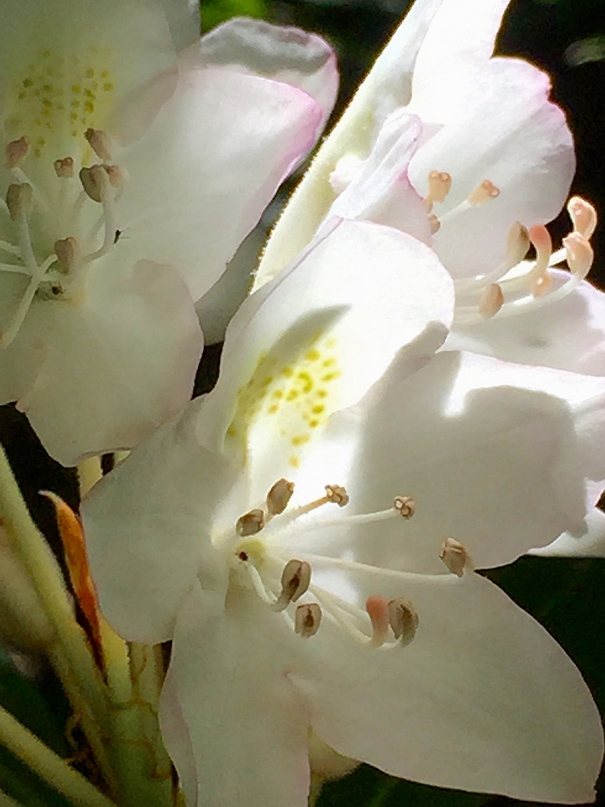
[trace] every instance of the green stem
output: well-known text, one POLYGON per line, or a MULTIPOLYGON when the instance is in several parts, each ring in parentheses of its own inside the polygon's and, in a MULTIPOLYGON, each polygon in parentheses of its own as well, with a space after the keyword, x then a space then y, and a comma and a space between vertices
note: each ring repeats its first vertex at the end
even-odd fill
MULTIPOLYGON (((50 656, 78 718, 82 718, 82 727, 93 749, 98 753, 102 749, 108 728, 108 716, 107 701, 103 684, 89 649, 84 633, 76 622, 59 567, 50 549, 32 519, 13 475, 4 451, 0 448, 0 519, 10 540, 12 549, 29 575, 41 605, 52 625, 56 638, 50 650, 50 656)), ((112 782, 112 774, 102 755, 97 760, 108 782, 112 782)))
POLYGON ((156 679, 155 686, 152 680, 154 666, 152 660, 154 649, 138 645, 133 662, 126 644, 105 624, 103 628, 103 642, 106 664, 108 686, 112 704, 112 760, 119 783, 119 804, 123 807, 173 807, 172 792, 171 763, 162 745, 157 716, 157 705, 161 683, 156 679), (151 661, 148 667, 142 656, 142 652, 149 652, 151 661))
POLYGON ((22 725, 8 712, 0 706, 0 742, 29 767, 52 788, 78 807, 114 807, 113 803, 99 791, 84 777, 72 768, 59 756, 22 725))
POLYGON ((0 790, 0 807, 21 807, 21 804, 8 795, 4 791, 0 790))

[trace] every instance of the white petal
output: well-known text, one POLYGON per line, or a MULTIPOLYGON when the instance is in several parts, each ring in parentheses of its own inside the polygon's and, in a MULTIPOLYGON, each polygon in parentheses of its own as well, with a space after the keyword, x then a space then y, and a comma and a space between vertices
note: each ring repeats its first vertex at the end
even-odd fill
POLYGON ((160 112, 147 135, 123 153, 120 159, 129 176, 120 205, 120 225, 125 235, 124 242, 131 254, 174 265, 188 284, 195 300, 199 299, 220 276, 242 240, 256 223, 281 182, 299 160, 314 145, 321 109, 305 92, 281 83, 219 67, 183 71, 173 96, 160 112))
POLYGON ((319 632, 308 641, 291 677, 313 704, 313 729, 337 751, 368 762, 391 774, 434 785, 488 793, 500 793, 519 799, 568 803, 591 802, 604 748, 599 714, 576 667, 544 629, 489 581, 470 573, 463 578, 387 574, 376 568, 349 574, 361 602, 371 595, 409 598, 418 613, 419 626, 409 646, 383 651, 360 645, 324 615, 319 632))
MULTIPOLYGON (((288 678, 288 666, 278 630, 271 636, 272 623, 283 624, 282 620, 258 601, 244 604, 236 601, 244 592, 235 592, 227 614, 217 599, 196 587, 191 593, 179 615, 173 644, 170 672, 173 690, 187 725, 197 769, 199 794, 197 805, 263 807, 306 807, 309 788, 309 770, 307 752, 309 717, 306 705, 288 678)), ((182 749, 187 753, 186 745, 172 742, 170 733, 167 738, 178 769, 183 769, 182 749)))
POLYGON ((18 400, 18 408, 24 411, 48 452, 64 465, 74 465, 87 455, 132 447, 165 420, 180 410, 189 400, 202 348, 202 335, 188 290, 172 268, 141 261, 128 273, 104 262, 90 271, 80 295, 72 301, 36 300, 32 306, 19 336, 35 349, 39 341, 43 343, 44 361, 33 384, 18 400))
MULTIPOLYGON (((605 375, 605 294, 584 280, 572 293, 550 306, 543 306, 516 316, 491 319, 470 327, 457 329, 455 324, 443 348, 453 350, 461 349, 494 356, 504 360, 526 364, 546 366, 590 375, 605 375)), ((569 273, 551 269, 553 291, 569 280, 569 273)))
POLYGON ((199 39, 201 23, 200 18, 200 6, 198 0, 161 0, 168 22, 176 50, 179 51, 193 44, 199 39))
POLYGON ((324 110, 322 126, 332 111, 338 88, 338 73, 335 53, 328 43, 320 37, 297 28, 273 25, 263 20, 242 17, 231 19, 214 29, 203 37, 198 48, 192 51, 190 58, 197 58, 207 64, 228 66, 240 71, 270 78, 300 88, 312 96, 324 110))
POLYGON ((572 138, 562 111, 548 100, 549 82, 546 76, 531 65, 512 59, 493 59, 487 69, 486 88, 475 98, 468 101, 458 121, 442 128, 415 154, 410 163, 410 179, 420 194, 426 194, 428 173, 435 170, 448 172, 452 177, 452 188, 444 203, 434 205, 433 213, 443 222, 433 241, 434 247, 454 277, 479 275, 499 266, 505 258, 508 231, 516 221, 529 228, 535 224, 548 222, 558 214, 568 193, 575 166, 572 138), (478 206, 473 205, 458 213, 452 213, 485 179, 494 183, 500 192, 498 197, 478 206), (502 116, 503 103, 508 113, 502 116))
POLYGON ((407 170, 411 159, 418 146, 418 142, 422 133, 422 124, 418 119, 399 110, 389 117, 380 131, 373 149, 358 174, 332 205, 329 215, 366 220, 394 227, 410 234, 427 244, 432 242, 426 206, 410 182, 407 170))
POLYGON ((410 101, 412 72, 418 51, 435 14, 445 0, 416 0, 408 13, 381 54, 341 119, 326 139, 289 203, 272 234, 260 264, 256 282, 256 289, 275 276, 309 243, 321 222, 327 214, 335 196, 329 185, 330 176, 343 156, 352 153, 364 159, 369 154, 378 129, 390 114, 399 107, 406 105, 410 101))
POLYGON ((198 783, 197 770, 189 731, 181 708, 176 695, 176 688, 174 682, 173 668, 169 668, 162 689, 159 711, 159 718, 164 744, 175 765, 179 779, 179 785, 185 795, 186 805, 196 805, 198 801, 198 783))
POLYGON ((169 74, 176 69, 175 51, 162 4, 153 0, 104 0, 103 4, 90 0, 54 0, 41 4, 33 0, 25 0, 4 13, 0 44, 0 89, 3 119, 8 140, 27 135, 51 174, 52 161, 76 150, 82 155, 89 152, 83 133, 89 127, 106 130, 112 124, 120 106, 134 97, 160 74, 169 74))
POLYGON ((529 550, 529 554, 545 557, 605 557, 605 514, 600 510, 594 507, 586 516, 581 524, 577 528, 565 532, 549 545, 536 549, 529 550))
POLYGON ((130 640, 154 643, 171 638, 178 609, 191 586, 200 575, 206 587, 222 590, 226 584, 223 570, 217 565, 209 540, 211 523, 219 501, 225 489, 225 467, 219 458, 210 456, 197 445, 193 432, 199 401, 193 403, 180 418, 164 425, 98 484, 83 501, 82 514, 91 566, 105 616, 119 634, 130 640))
POLYGON ((317 437, 331 412, 356 402, 382 374, 397 352, 405 346, 416 357, 432 353, 443 338, 451 309, 451 280, 427 246, 396 230, 362 222, 342 221, 316 240, 300 261, 243 304, 228 330, 218 385, 209 397, 198 432, 200 442, 210 448, 218 445, 226 431, 225 448, 243 458, 255 487, 251 495, 263 495, 278 477, 296 471, 304 448, 317 437))
POLYGON ((436 11, 418 52, 414 68, 412 102, 413 110, 426 121, 443 123, 454 118, 463 111, 463 104, 468 92, 482 82, 483 73, 493 52, 495 39, 505 10, 511 0, 444 0, 436 11))
POLYGON ((346 519, 347 514, 384 511, 398 494, 414 498, 417 512, 409 521, 399 518, 363 526, 320 529, 320 520, 312 539, 314 550, 391 568, 438 571, 444 569, 437 555, 446 536, 463 543, 477 567, 492 566, 510 562, 530 548, 548 544, 562 532, 577 525, 599 497, 605 474, 604 379, 509 364, 474 354, 439 353, 414 375, 404 378, 395 366, 383 384, 371 392, 359 407, 333 417, 315 457, 305 468, 305 477, 323 485, 333 480, 347 487, 351 503, 334 517, 346 519))

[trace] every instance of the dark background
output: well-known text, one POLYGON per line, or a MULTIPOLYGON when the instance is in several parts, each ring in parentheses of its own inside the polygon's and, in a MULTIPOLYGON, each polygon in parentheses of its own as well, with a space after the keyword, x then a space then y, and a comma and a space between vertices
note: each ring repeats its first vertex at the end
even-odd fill
MULTIPOLYGON (((527 58, 552 74, 554 98, 565 111, 576 140, 578 168, 572 191, 590 199, 601 212, 605 207, 605 0, 512 0, 498 42, 499 52, 527 58)), ((547 628, 579 666, 601 710, 605 715, 605 559, 541 559, 524 557, 511 566, 491 571, 488 575, 547 628)), ((266 3, 262 0, 219 0, 203 5, 202 14, 205 29, 228 17, 240 13, 266 17, 275 22, 294 24, 323 34, 336 46, 341 60, 342 86, 339 108, 343 106, 409 4, 400 0, 307 0, 266 3)), ((317 807, 497 807, 526 804, 503 798, 441 790, 389 778, 365 765, 345 779, 325 787, 317 807)), ((23 418, 10 407, 0 407, 0 434, 29 504, 44 530, 56 544, 52 515, 36 491, 46 488, 59 492, 71 504, 77 507, 77 483, 73 472, 62 469, 47 458, 23 418)), ((9 658, 0 650, 0 701, 62 754, 68 755, 63 729, 68 710, 56 682, 41 663, 34 681, 17 674, 9 658)), ((8 754, 0 749, 0 786, 27 807, 66 805, 37 782, 8 754)), ((595 266, 590 278, 605 289, 605 227, 595 233, 595 266)), ((200 391, 215 374, 219 350, 208 350, 200 376, 200 391)), ((569 231, 569 221, 564 213, 552 226, 555 242, 569 231)), ((601 776, 599 804, 605 805, 605 780, 601 776)))

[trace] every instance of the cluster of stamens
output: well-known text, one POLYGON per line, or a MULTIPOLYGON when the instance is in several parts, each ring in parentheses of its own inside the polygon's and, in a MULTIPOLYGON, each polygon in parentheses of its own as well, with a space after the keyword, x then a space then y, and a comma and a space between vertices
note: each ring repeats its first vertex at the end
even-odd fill
MULTIPOLYGON (((324 615, 360 643, 375 648, 389 649, 407 645, 412 641, 418 628, 418 615, 412 603, 404 597, 388 600, 379 595, 368 597, 364 610, 313 583, 311 565, 308 560, 290 559, 285 564, 267 552, 264 543, 260 551, 258 535, 278 515, 285 526, 291 525, 301 517, 328 504, 334 504, 342 508, 350 502, 346 489, 338 485, 325 485, 325 495, 307 504, 296 507, 286 512, 294 491, 294 483, 281 478, 271 488, 262 507, 252 509, 237 519, 234 532, 242 539, 234 549, 237 568, 244 569, 249 584, 261 600, 272 610, 281 614, 301 637, 308 638, 318 633, 324 615), (279 568, 279 586, 268 586, 261 571, 276 579, 279 568), (311 595, 315 601, 299 602, 305 595, 311 595), (291 605, 296 606, 291 615, 287 612, 291 605)), ((394 518, 410 519, 415 514, 415 502, 410 496, 395 496, 392 507, 384 511, 346 516, 336 519, 297 523, 297 533, 330 527, 368 524, 394 518)), ((443 545, 440 557, 450 572, 460 577, 472 566, 465 547, 450 537, 443 545)), ((354 562, 334 561, 337 566, 355 566, 354 562)))
POLYGON ((83 268, 107 254, 119 238, 116 216, 116 205, 124 185, 124 172, 111 161, 112 149, 110 139, 103 131, 89 128, 84 135, 90 147, 101 162, 88 166, 84 166, 76 173, 76 161, 70 156, 55 160, 53 165, 56 178, 63 183, 61 197, 65 202, 58 211, 45 199, 41 189, 27 175, 22 167, 30 151, 29 139, 25 137, 9 142, 6 148, 6 166, 13 181, 8 187, 5 202, 10 218, 17 224, 17 244, 0 239, 0 251, 9 257, 11 262, 0 264, 0 271, 22 274, 29 277, 29 281, 10 322, 0 333, 0 347, 7 347, 15 338, 35 297, 50 299, 64 297, 73 278, 83 268), (31 223, 34 211, 44 219, 50 218, 45 230, 75 229, 88 199, 102 206, 102 211, 82 241, 73 234, 55 241, 52 253, 40 262, 36 252, 36 239, 32 238, 31 223), (100 239, 101 229, 103 233, 101 245, 94 248, 100 239))
MULTIPOLYGON (((562 248, 553 253, 552 241, 546 226, 539 224, 527 229, 517 221, 508 232, 506 255, 503 262, 488 274, 474 278, 466 278, 455 281, 457 297, 456 320, 457 325, 467 325, 499 314, 500 317, 517 314, 547 304, 551 304, 569 294, 589 273, 594 257, 590 241, 597 224, 596 211, 590 203, 579 197, 572 197, 566 206, 574 228, 564 240, 562 248), (552 290, 553 280, 549 270, 565 262, 570 270, 570 278, 557 288, 552 290), (531 261, 524 260, 531 246, 535 249, 535 258, 531 261)), ((500 189, 486 178, 462 203, 440 217, 435 214, 436 206, 444 202, 452 186, 452 177, 446 172, 432 171, 428 179, 429 190, 425 199, 433 235, 447 222, 471 208, 490 203, 500 195, 500 189)))

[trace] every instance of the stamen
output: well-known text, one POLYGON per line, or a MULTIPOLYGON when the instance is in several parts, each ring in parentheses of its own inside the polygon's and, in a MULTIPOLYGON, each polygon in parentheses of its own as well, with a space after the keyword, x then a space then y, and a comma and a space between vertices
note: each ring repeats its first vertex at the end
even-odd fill
POLYGON ((283 611, 290 603, 295 602, 308 590, 311 580, 311 567, 308 562, 292 559, 285 565, 281 578, 281 583, 282 589, 279 596, 271 608, 277 611, 283 611))
POLYGON ((486 179, 478 186, 474 189, 468 197, 468 201, 470 205, 477 206, 482 205, 496 198, 500 195, 500 191, 498 187, 493 184, 490 180, 486 179))
POLYGON ((567 209, 574 227, 574 231, 578 233, 587 240, 590 240, 596 228, 597 222, 597 214, 593 205, 579 196, 574 196, 568 201, 567 209))
POLYGON ((272 487, 268 493, 266 499, 266 505, 270 516, 280 515, 286 508, 294 492, 294 483, 293 483, 281 477, 272 487))
POLYGON ((261 531, 265 525, 265 516, 263 510, 259 509, 253 509, 239 518, 236 523, 235 528, 237 534, 242 537, 254 535, 261 531))
POLYGON ((446 172, 431 171, 428 178, 429 191, 425 199, 427 201, 440 203, 444 201, 449 193, 452 185, 452 178, 450 174, 446 172))
POLYGON ((441 222, 437 216, 433 213, 429 213, 429 224, 431 235, 435 235, 441 227, 441 222))
POLYGON ((326 504, 331 503, 337 504, 340 507, 344 507, 349 501, 349 497, 345 488, 337 485, 325 485, 326 495, 305 505, 299 507, 293 512, 291 516, 296 517, 312 511, 326 504))
POLYGON ((406 599, 402 597, 388 601, 388 609, 389 623, 396 639, 399 640, 402 646, 406 646, 411 643, 415 636, 419 625, 419 617, 417 612, 412 603, 406 599))
POLYGON ((550 234, 544 225, 536 225, 530 228, 529 233, 530 240, 536 251, 536 259, 535 264, 530 273, 527 275, 526 280, 533 292, 534 284, 538 291, 540 284, 537 283, 542 277, 548 273, 548 268, 550 264, 552 253, 552 240, 550 234))
POLYGON ((122 188, 124 184, 125 178, 125 174, 123 170, 117 165, 112 164, 110 165, 105 165, 103 166, 109 178, 110 183, 113 187, 118 188, 122 188))
POLYGON ((31 212, 33 197, 33 189, 31 185, 24 183, 20 184, 12 184, 8 186, 6 197, 6 202, 10 216, 13 221, 26 216, 31 212))
POLYGON ((54 167, 57 177, 62 178, 72 178, 74 175, 74 162, 73 158, 68 156, 64 158, 55 160, 54 163, 54 167))
POLYGON ((79 243, 75 237, 69 237, 56 241, 54 246, 54 250, 58 260, 58 269, 65 274, 71 274, 82 258, 79 243))
POLYGON ((101 165, 94 165, 90 167, 84 167, 80 170, 79 175, 85 193, 94 201, 101 203, 104 189, 109 182, 107 174, 101 165))
POLYGON ((316 603, 310 603, 297 606, 295 614, 295 632, 303 638, 308 638, 316 634, 320 627, 322 616, 322 612, 320 606, 316 603))
POLYGON ((542 276, 538 278, 531 283, 530 290, 534 298, 544 296, 550 289, 552 285, 552 277, 549 272, 545 272, 542 276))
POLYGON ((85 131, 84 135, 93 150, 98 157, 105 162, 109 162, 112 158, 111 155, 110 140, 106 133, 99 129, 89 128, 85 131))
POLYGON ((563 242, 566 252, 567 262, 570 269, 575 278, 582 280, 587 276, 592 266, 594 256, 594 252, 589 242, 579 233, 574 231, 564 238, 563 242))
POLYGON ((415 502, 413 498, 408 496, 396 496, 393 502, 393 506, 396 512, 402 517, 406 519, 410 518, 415 514, 416 508, 415 502))
POLYGON ((439 556, 446 566, 448 570, 460 578, 466 569, 472 569, 472 565, 469 554, 465 547, 453 538, 447 538, 444 542, 441 550, 439 556))
POLYGON ((33 274, 26 290, 20 300, 11 322, 6 330, 0 332, 0 348, 6 348, 13 342, 28 312, 37 290, 51 264, 55 262, 55 256, 51 255, 46 260, 33 274))
POLYGON ((371 596, 366 601, 366 609, 371 621, 373 633, 370 643, 374 647, 379 647, 383 645, 388 638, 390 625, 389 610, 389 605, 386 599, 380 596, 371 596))
POLYGON ((455 283, 457 293, 465 292, 474 293, 490 284, 497 282, 513 268, 521 262, 529 249, 530 243, 528 230, 519 222, 515 222, 508 231, 505 257, 502 263, 494 270, 480 277, 459 279, 455 283))
POLYGON ((30 145, 29 139, 24 136, 16 140, 9 142, 6 147, 6 160, 5 167, 10 170, 18 167, 27 155, 30 145))
POLYGON ((481 316, 488 319, 494 316, 502 307, 505 300, 502 288, 498 283, 492 283, 484 289, 480 297, 478 306, 479 312, 481 316))

